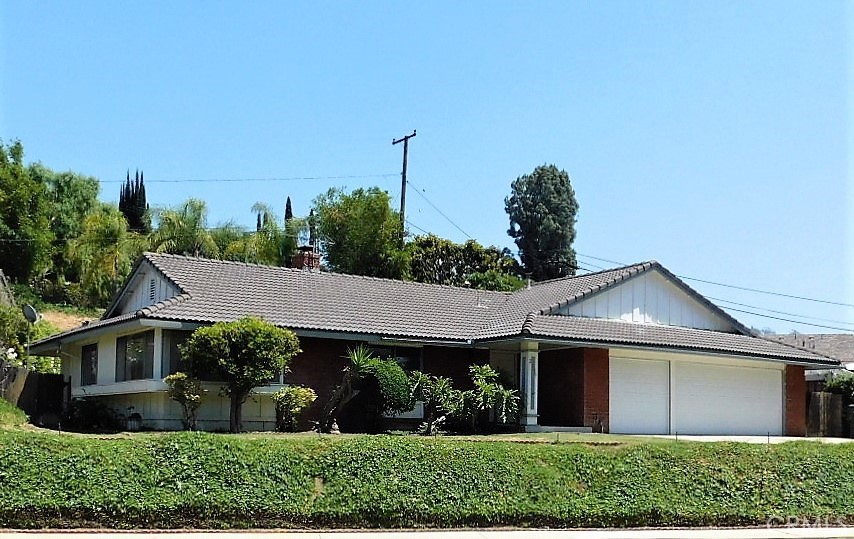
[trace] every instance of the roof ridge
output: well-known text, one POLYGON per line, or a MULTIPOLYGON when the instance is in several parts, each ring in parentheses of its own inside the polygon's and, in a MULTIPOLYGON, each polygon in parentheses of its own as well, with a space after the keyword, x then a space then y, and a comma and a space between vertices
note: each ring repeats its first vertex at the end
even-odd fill
POLYGON ((654 260, 630 265, 579 276, 579 278, 588 277, 594 275, 612 272, 620 272, 616 276, 604 282, 589 287, 563 300, 540 309, 539 314, 549 314, 553 311, 562 307, 569 305, 600 291, 611 287, 615 284, 640 274, 656 267, 661 267, 661 264, 654 260))
POLYGON ((585 274, 560 277, 545 280, 536 282, 532 282, 532 287, 538 286, 555 282, 588 277, 600 274, 624 270, 640 266, 653 265, 660 265, 660 263, 655 260, 650 260, 611 268, 606 268, 595 272, 585 273, 585 274))
MULTIPOLYGON (((295 268, 237 261, 224 260, 163 253, 146 252, 142 255, 151 260, 150 254, 156 257, 167 257, 175 259, 180 259, 233 266, 242 266, 260 268, 265 270, 301 273, 308 271, 315 275, 339 277, 386 282, 391 282, 414 286, 454 289, 455 290, 468 290, 475 292, 490 294, 496 296, 509 296, 512 292, 497 291, 434 283, 427 283, 405 280, 328 271, 317 271, 295 268)), ((162 267, 155 266, 165 274, 167 273, 162 267)), ((180 289, 184 287, 179 285, 180 289)))

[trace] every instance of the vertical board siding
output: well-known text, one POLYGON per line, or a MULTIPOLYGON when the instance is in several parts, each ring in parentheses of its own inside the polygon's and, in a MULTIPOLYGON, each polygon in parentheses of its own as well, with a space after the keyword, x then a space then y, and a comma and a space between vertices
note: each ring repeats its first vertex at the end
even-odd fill
POLYGON ((119 314, 124 314, 138 310, 173 297, 179 294, 179 290, 165 279, 164 279, 160 273, 150 269, 142 273, 140 277, 135 281, 135 288, 131 292, 128 299, 124 304, 119 314), (153 288, 154 296, 153 301, 151 297, 152 287, 152 280, 154 285, 153 288))
POLYGON ((616 319, 631 322, 667 325, 719 331, 733 331, 732 324, 656 272, 652 272, 624 282, 584 300, 560 309, 559 314, 592 318, 616 319))

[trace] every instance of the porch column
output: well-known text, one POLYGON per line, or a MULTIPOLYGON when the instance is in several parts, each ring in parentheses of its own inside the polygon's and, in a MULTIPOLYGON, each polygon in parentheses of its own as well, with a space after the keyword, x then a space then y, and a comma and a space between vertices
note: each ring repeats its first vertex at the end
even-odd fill
POLYGON ((522 403, 521 412, 521 426, 526 427, 538 425, 538 342, 533 342, 525 341, 521 343, 520 362, 520 390, 522 403))

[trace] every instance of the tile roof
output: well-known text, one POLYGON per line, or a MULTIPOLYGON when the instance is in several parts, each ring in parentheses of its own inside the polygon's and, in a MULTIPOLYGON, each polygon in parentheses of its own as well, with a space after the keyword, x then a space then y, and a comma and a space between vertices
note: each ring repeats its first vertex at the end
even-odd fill
POLYGON ((186 298, 179 302, 150 308, 144 314, 149 318, 203 322, 228 321, 255 314, 277 325, 298 329, 374 334, 399 337, 441 339, 464 341, 471 339, 487 314, 507 300, 509 294, 368 277, 230 262, 170 255, 146 253, 146 258, 185 292, 186 298))
MULTIPOLYGON (((691 349, 826 364, 827 357, 745 335, 550 314, 557 309, 654 268, 662 270, 669 279, 672 275, 656 262, 646 262, 595 273, 543 282, 512 293, 487 291, 359 276, 213 260, 166 254, 145 253, 140 265, 149 263, 182 291, 179 295, 132 313, 100 321, 41 341, 45 343, 92 328, 138 317, 142 318, 204 323, 235 320, 248 315, 259 316, 280 326, 298 330, 310 330, 467 343, 527 336, 609 344, 631 344, 669 348, 691 349)), ((673 277, 701 301, 708 301, 673 277)), ((735 329, 743 327, 733 319, 735 329)))
POLYGON ((793 346, 788 346, 772 340, 745 335, 662 325, 636 323, 619 320, 609 320, 557 315, 530 315, 525 330, 531 337, 558 338, 581 343, 606 343, 611 345, 648 346, 678 350, 705 352, 726 352, 735 355, 822 364, 830 366, 839 365, 835 359, 793 346))
POLYGON ((849 363, 854 364, 854 334, 809 334, 793 333, 784 335, 767 335, 766 338, 771 340, 817 352, 837 359, 844 363, 849 363))

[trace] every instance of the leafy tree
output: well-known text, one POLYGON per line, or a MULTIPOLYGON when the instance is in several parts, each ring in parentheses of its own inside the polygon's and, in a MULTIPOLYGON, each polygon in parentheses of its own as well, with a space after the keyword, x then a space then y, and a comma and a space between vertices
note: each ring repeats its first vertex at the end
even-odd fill
POLYGON ((477 272, 471 273, 468 277, 469 286, 476 289, 507 292, 511 292, 525 287, 525 281, 515 275, 495 269, 490 269, 484 272, 477 272))
POLYGON ((192 431, 196 429, 197 415, 198 410, 202 403, 206 391, 202 386, 201 381, 183 372, 177 372, 164 378, 164 381, 167 385, 167 394, 170 399, 178 403, 182 408, 182 420, 184 429, 192 431))
POLYGON ((80 266, 73 263, 70 251, 70 242, 82 234, 85 217, 98 206, 99 181, 95 178, 71 172, 56 172, 40 163, 36 163, 29 166, 29 173, 32 178, 45 186, 50 207, 49 227, 56 239, 53 246, 51 257, 52 269, 56 286, 61 289, 66 281, 80 281, 80 266))
POLYGON ((236 244, 241 244, 249 233, 246 228, 232 221, 228 221, 210 230, 211 238, 216 246, 217 251, 223 260, 244 261, 242 249, 235 248, 230 247, 236 244))
POLYGON ((116 291, 130 271, 134 262, 146 247, 147 242, 145 237, 129 231, 124 217, 114 205, 102 203, 84 219, 82 232, 78 238, 71 242, 70 249, 71 260, 80 267, 80 286, 84 296, 84 301, 90 306, 104 306, 116 291))
POLYGON ((501 250, 493 246, 485 248, 474 240, 469 240, 463 244, 458 244, 431 234, 416 237, 406 247, 410 264, 409 274, 412 279, 419 282, 497 290, 514 290, 521 287, 523 282, 513 274, 519 271, 518 264, 506 249, 501 250))
POLYGON ((509 235, 515 239, 525 271, 536 281, 574 275, 577 267, 575 252, 572 246, 575 236, 576 215, 578 207, 568 173, 551 164, 536 167, 532 173, 518 177, 511 185, 511 195, 505 199, 505 207, 510 219, 509 235))
POLYGON ((19 140, 7 145, 0 142, 0 268, 10 278, 19 282, 28 282, 46 272, 49 267, 53 236, 49 224, 50 205, 48 201, 45 185, 31 177, 23 162, 24 149, 19 140))
POLYGON ((463 403, 462 392, 454 388, 451 380, 446 377, 430 376, 419 371, 415 371, 410 374, 412 400, 422 402, 424 411, 423 422, 417 431, 422 434, 429 435, 438 434, 448 419, 460 409, 463 403))
POLYGON ((198 199, 190 198, 179 207, 170 209, 162 209, 155 212, 157 227, 152 234, 152 246, 156 251, 198 257, 219 258, 219 250, 207 226, 207 208, 205 202, 198 199))
POLYGON ((219 322, 213 325, 197 329, 182 347, 182 356, 188 364, 190 373, 201 380, 213 373, 226 382, 223 391, 230 399, 230 432, 237 432, 241 430, 243 404, 253 389, 266 383, 271 379, 278 376, 296 354, 300 352, 298 339, 292 331, 278 327, 261 319, 249 317, 232 322, 219 322))
POLYGON ((348 194, 335 187, 314 200, 314 210, 317 222, 317 233, 322 244, 322 252, 330 268, 334 271, 351 274, 391 278, 403 278, 407 267, 406 254, 398 248, 399 239, 402 231, 398 213, 391 208, 389 194, 376 187, 366 189, 360 188, 348 194))

